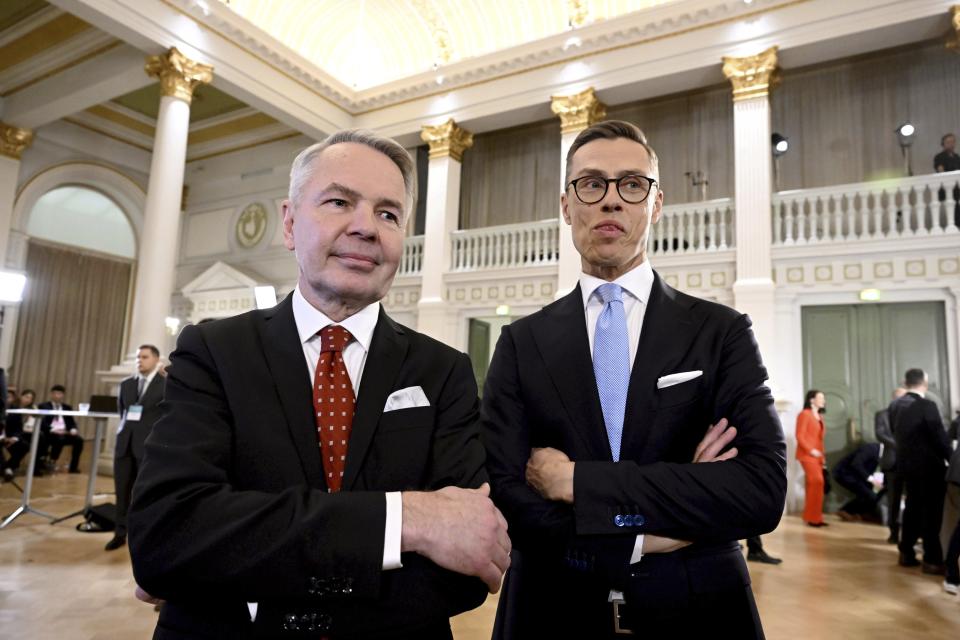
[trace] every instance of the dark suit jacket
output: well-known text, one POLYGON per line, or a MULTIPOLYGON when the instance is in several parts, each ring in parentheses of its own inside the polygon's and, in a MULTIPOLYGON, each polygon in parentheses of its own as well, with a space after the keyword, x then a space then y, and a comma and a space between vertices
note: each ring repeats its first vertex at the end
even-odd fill
POLYGON ((288 637, 283 628, 290 625, 339 638, 406 637, 428 624, 449 629, 447 618, 484 602, 487 590, 480 580, 446 571, 419 555, 404 553, 402 569, 382 571, 387 491, 438 489, 450 485, 476 487, 486 480, 483 449, 479 439, 477 388, 467 356, 392 321, 381 309, 361 380, 341 493, 327 494, 316 433, 311 385, 289 297, 274 308, 183 329, 168 370, 162 416, 147 439, 145 462, 136 482, 130 515, 129 536, 135 578, 146 591, 168 601, 161 611, 155 638, 207 638, 288 637), (431 405, 382 413, 387 399, 393 391, 419 385, 431 405), (256 624, 251 624, 245 602, 259 602, 256 624))
POLYGON ((912 392, 908 393, 892 402, 889 407, 891 422, 897 445, 898 458, 897 469, 906 476, 917 478, 925 477, 942 479, 944 474, 944 463, 949 459, 952 452, 943 422, 935 403, 912 392))
MULTIPOLYGON (((42 416, 40 423, 40 432, 47 435, 51 430, 54 416, 42 416)), ((63 416, 66 429, 69 433, 69 431, 77 428, 76 422, 73 416, 63 416)), ((42 403, 37 406, 37 410, 53 410, 53 403, 48 401, 42 403)), ((61 410, 66 411, 73 411, 72 405, 65 403, 61 403, 61 410)))
POLYGON ((143 459, 145 441, 153 426, 159 418, 161 414, 160 404, 164 394, 165 377, 158 372, 144 391, 143 397, 138 400, 138 377, 134 376, 123 380, 120 385, 118 399, 118 411, 122 417, 130 406, 138 404, 144 407, 139 421, 124 421, 124 427, 117 435, 116 456, 132 456, 138 460, 143 459))
POLYGON ((546 308, 503 328, 484 387, 482 430, 495 501, 506 516, 518 561, 510 570, 499 605, 523 628, 533 628, 571 606, 575 610, 560 617, 568 623, 593 602, 605 603, 611 587, 625 592, 627 604, 647 606, 646 612, 683 607, 690 594, 739 588, 741 596, 750 579, 736 540, 771 531, 778 525, 784 506, 786 487, 784 438, 748 318, 726 307, 691 297, 670 288, 656 274, 647 308, 628 390, 620 463, 613 464, 594 375, 580 287, 546 308), (542 499, 525 481, 524 469, 532 446, 558 448, 575 461, 574 506, 542 499), (713 464, 690 464, 696 447, 710 425, 725 417, 738 428, 736 460, 713 464), (694 541, 695 545, 671 554, 648 554, 632 571, 629 562, 637 533, 655 534, 694 541), (703 376, 658 391, 657 379, 663 375, 701 369, 703 376))
POLYGON ((896 443, 890 422, 889 408, 885 408, 875 413, 875 436, 878 441, 883 444, 883 450, 881 455, 880 464, 881 470, 885 472, 896 471, 896 443))

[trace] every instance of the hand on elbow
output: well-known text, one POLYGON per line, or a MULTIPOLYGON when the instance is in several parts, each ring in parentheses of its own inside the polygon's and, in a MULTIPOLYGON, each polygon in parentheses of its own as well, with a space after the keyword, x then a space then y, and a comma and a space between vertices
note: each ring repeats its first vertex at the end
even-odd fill
POLYGON ((526 466, 525 476, 527 483, 545 499, 569 503, 573 504, 573 493, 574 463, 561 451, 551 448, 534 448, 526 466))

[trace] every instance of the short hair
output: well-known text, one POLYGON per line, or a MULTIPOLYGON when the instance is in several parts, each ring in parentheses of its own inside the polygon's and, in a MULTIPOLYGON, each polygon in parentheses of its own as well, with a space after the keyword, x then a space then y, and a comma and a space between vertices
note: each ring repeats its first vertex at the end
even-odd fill
POLYGON ((65 393, 66 391, 65 387, 63 385, 59 384, 55 384, 50 388, 50 392, 55 392, 57 391, 65 393))
POLYGON ((646 150, 650 159, 651 168, 659 183, 659 161, 656 152, 648 142, 645 134, 638 126, 629 122, 617 120, 608 120, 594 124, 580 132, 571 145, 566 155, 564 189, 569 184, 573 157, 580 148, 593 141, 600 139, 607 139, 612 140, 622 138, 628 139, 638 143, 646 150))
POLYGON ((947 133, 942 136, 940 142, 941 146, 944 146, 946 139, 952 137, 956 140, 956 137, 954 133, 947 133))
POLYGON ((805 398, 804 405, 805 409, 811 407, 811 402, 821 391, 817 389, 811 389, 807 391, 805 398))
POLYGON ((415 178, 415 162, 405 148, 392 139, 379 136, 370 131, 358 129, 347 129, 333 133, 325 139, 306 148, 297 155, 291 166, 288 198, 295 205, 299 205, 306 184, 310 176, 313 162, 328 148, 340 143, 353 143, 367 146, 387 156, 399 169, 403 178, 407 200, 406 204, 405 221, 414 209, 417 196, 417 182, 415 178))
POLYGON ((138 351, 141 350, 146 349, 150 350, 155 357, 159 357, 160 353, 157 347, 151 344, 143 344, 138 347, 138 351))
POLYGON ((926 375, 923 369, 917 368, 911 368, 906 371, 904 380, 907 387, 915 387, 921 385, 925 381, 926 375))
POLYGON ((33 389, 27 388, 20 392, 20 397, 29 394, 35 398, 36 397, 36 393, 33 389))

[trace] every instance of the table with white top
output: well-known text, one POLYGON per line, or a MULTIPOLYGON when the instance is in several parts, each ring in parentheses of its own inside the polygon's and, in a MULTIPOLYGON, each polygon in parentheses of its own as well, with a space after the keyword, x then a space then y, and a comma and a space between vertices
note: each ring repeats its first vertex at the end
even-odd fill
POLYGON ((50 514, 34 508, 30 505, 31 493, 39 445, 39 425, 34 429, 31 438, 28 467, 21 505, 0 523, 0 529, 5 528, 20 516, 29 513, 49 519, 53 524, 83 513, 92 506, 99 455, 105 430, 106 422, 108 418, 120 416, 112 412, 101 412, 27 409, 11 409, 5 413, 10 414, 18 414, 26 416, 72 416, 76 418, 94 418, 95 426, 94 447, 87 487, 85 503, 83 509, 59 518, 50 514))

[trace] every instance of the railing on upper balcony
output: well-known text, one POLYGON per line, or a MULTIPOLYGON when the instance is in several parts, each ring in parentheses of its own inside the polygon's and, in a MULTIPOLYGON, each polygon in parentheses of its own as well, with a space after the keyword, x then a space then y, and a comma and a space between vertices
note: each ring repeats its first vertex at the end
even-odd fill
POLYGON ((716 251, 734 248, 734 204, 730 198, 707 201, 664 206, 661 219, 652 229, 648 245, 653 255, 670 255, 716 251))
POLYGON ((404 241, 403 252, 397 274, 399 276, 411 276, 421 274, 422 269, 423 257, 424 236, 421 235, 405 237, 404 241))
POLYGON ((469 271, 537 266, 554 264, 558 262, 559 248, 558 219, 505 225, 476 229, 455 231, 451 234, 452 250, 450 267, 452 271, 469 271))
POLYGON ((783 246, 891 238, 904 238, 959 232, 955 223, 960 171, 897 179, 781 192, 773 195, 773 246, 783 246))

